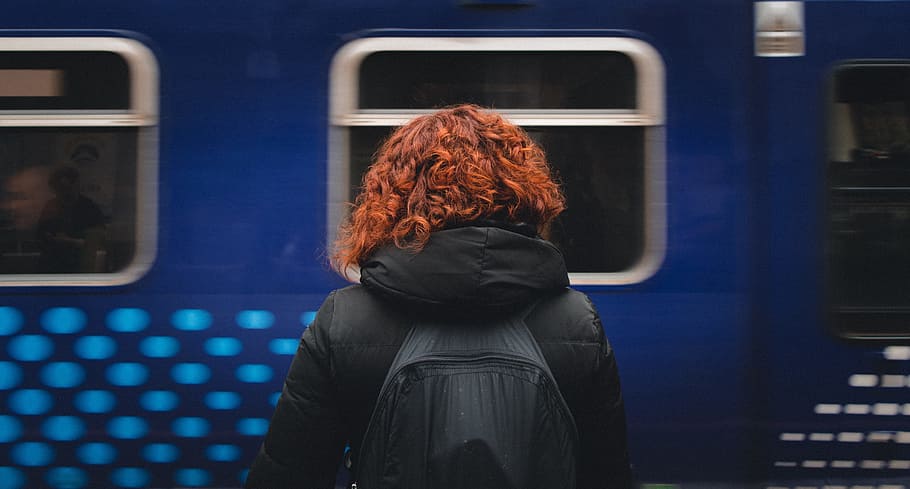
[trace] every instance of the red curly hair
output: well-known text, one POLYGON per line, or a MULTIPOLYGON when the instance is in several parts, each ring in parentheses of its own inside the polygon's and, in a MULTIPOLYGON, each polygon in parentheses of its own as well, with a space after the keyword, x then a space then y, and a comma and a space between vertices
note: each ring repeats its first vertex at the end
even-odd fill
POLYGON ((543 150, 519 127, 506 121, 500 115, 473 105, 460 105, 418 117, 393 132, 374 155, 374 161, 363 177, 362 187, 349 217, 341 226, 331 259, 335 268, 342 274, 350 267, 360 264, 381 246, 391 243, 400 248, 420 251, 434 232, 451 225, 486 219, 496 219, 535 226, 543 234, 551 221, 565 209, 565 199, 549 168, 543 150))

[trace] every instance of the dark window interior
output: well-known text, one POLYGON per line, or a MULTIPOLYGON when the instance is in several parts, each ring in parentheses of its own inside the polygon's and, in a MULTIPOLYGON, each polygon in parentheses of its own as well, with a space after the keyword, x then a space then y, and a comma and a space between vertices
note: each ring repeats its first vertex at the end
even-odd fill
POLYGON ((371 54, 363 62, 360 69, 360 109, 427 109, 462 103, 472 103, 498 109, 634 109, 636 98, 636 76, 633 62, 627 55, 617 52, 411 52, 390 51, 371 54))
POLYGON ((136 211, 137 128, 0 128, 0 220, 0 274, 40 274, 107 273, 121 271, 132 261, 136 246, 136 211))
POLYGON ((839 147, 837 151, 832 150, 828 165, 828 267, 830 294, 834 324, 839 334, 855 337, 893 337, 910 335, 910 66, 897 64, 860 64, 842 66, 834 75, 834 103, 831 121, 834 128, 829 148, 839 147))
POLYGON ((130 95, 129 70, 125 60, 119 54, 108 52, 52 52, 0 52, 0 83, 3 83, 3 70, 58 70, 62 76, 62 92, 57 96, 44 97, 22 96, 0 96, 0 110, 125 110, 129 108, 130 95))

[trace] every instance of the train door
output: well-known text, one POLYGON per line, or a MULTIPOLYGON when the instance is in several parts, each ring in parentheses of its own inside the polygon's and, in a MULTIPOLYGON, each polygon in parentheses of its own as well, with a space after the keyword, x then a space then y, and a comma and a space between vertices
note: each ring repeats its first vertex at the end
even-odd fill
POLYGON ((758 215, 756 235, 766 238, 756 261, 755 285, 759 295, 754 334, 760 346, 755 352, 753 369, 762 372, 754 399, 761 423, 756 459, 768 487, 906 487, 910 481, 910 400, 907 394, 910 351, 904 344, 910 335, 910 286, 910 84, 910 2, 807 1, 803 2, 756 2, 755 106, 757 115, 754 145, 758 215), (777 37, 780 52, 761 51, 764 37, 777 37))

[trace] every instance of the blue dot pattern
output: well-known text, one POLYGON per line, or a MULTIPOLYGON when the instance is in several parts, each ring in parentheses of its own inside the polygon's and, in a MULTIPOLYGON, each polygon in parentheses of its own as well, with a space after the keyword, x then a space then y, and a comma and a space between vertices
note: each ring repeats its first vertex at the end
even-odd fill
POLYGON ((143 457, 148 461, 154 463, 170 463, 176 461, 180 455, 179 449, 174 445, 162 443, 149 444, 143 448, 143 457))
POLYGON ((114 394, 108 391, 98 390, 88 390, 77 393, 74 399, 74 404, 77 409, 84 413, 97 414, 106 413, 115 408, 116 400, 114 394))
POLYGON ((25 486, 25 476, 20 470, 9 467, 0 467, 0 489, 19 489, 25 486))
POLYGON ((8 443, 16 440, 22 435, 22 425, 18 419, 12 416, 0 415, 0 443, 8 443))
POLYGON ((246 329, 268 329, 274 324, 275 318, 274 314, 268 311, 260 310, 245 310, 237 314, 236 321, 239 326, 246 329))
POLYGON ((268 420, 263 418, 246 418, 240 420, 237 424, 237 431, 242 434, 252 436, 260 436, 265 434, 268 429, 268 420))
POLYGON ((45 336, 39 335, 23 335, 14 338, 9 342, 7 350, 12 358, 25 362, 35 362, 42 361, 50 357, 54 351, 54 345, 51 339, 45 336))
POLYGON ((209 381, 211 374, 211 370, 207 365, 200 363, 182 363, 174 366, 171 371, 171 376, 176 383, 183 384, 203 384, 209 381))
POLYGON ((183 309, 175 312, 172 316, 172 324, 176 329, 186 331, 199 331, 207 329, 210 327, 213 319, 210 313, 204 310, 198 309, 183 309))
POLYGON ((8 399, 9 408, 12 412, 23 415, 40 415, 45 413, 50 410, 53 405, 53 398, 47 391, 35 389, 25 389, 13 392, 8 399))
POLYGON ((182 486, 193 487, 198 487, 207 486, 211 479, 210 474, 205 470, 194 468, 178 469, 175 474, 175 481, 182 486))
POLYGON ((172 357, 178 353, 180 345, 176 338, 168 336, 151 336, 143 340, 140 344, 140 350, 144 356, 155 358, 165 358, 172 357))
POLYGON ((206 419, 198 417, 183 417, 175 420, 172 425, 172 430, 174 434, 180 437, 197 438, 206 436, 209 432, 210 428, 210 424, 206 419))
POLYGON ((0 461, 0 489, 25 489, 33 487, 68 489, 154 487, 238 487, 244 480, 247 466, 256 453, 269 424, 289 364, 298 347, 301 332, 315 319, 315 311, 301 311, 295 299, 277 310, 262 308, 229 309, 239 301, 226 301, 218 307, 188 307, 168 310, 156 305, 127 304, 112 308, 105 304, 110 298, 88 299, 78 308, 71 304, 34 310, 13 305, 0 307, 0 452, 7 462, 0 461))
POLYGON ((83 445, 78 448, 76 453, 79 460, 86 464, 93 465, 106 465, 111 463, 117 458, 117 450, 111 444, 98 442, 94 442, 83 445))
POLYGON ((150 315, 144 310, 133 308, 122 308, 116 309, 110 312, 107 317, 107 324, 110 330, 123 333, 144 331, 150 322, 150 315))
POLYGON ((45 443, 39 442, 25 442, 13 446, 10 455, 11 459, 19 465, 26 466, 45 466, 51 463, 55 456, 54 449, 45 443))
POLYGON ((269 350, 276 355, 291 355, 295 354, 300 340, 293 338, 278 338, 270 341, 269 346, 269 350))
POLYGON ((161 412, 170 411, 176 408, 179 403, 179 397, 175 392, 169 391, 149 391, 142 394, 140 398, 140 405, 145 409, 149 411, 156 411, 161 412))
POLYGON ((238 367, 236 371, 236 376, 241 382, 252 383, 264 383, 271 380, 273 372, 270 366, 262 364, 246 364, 238 367))
POLYGON ((133 362, 114 363, 106 370, 106 378, 112 385, 123 387, 137 386, 145 383, 149 375, 147 367, 142 364, 133 362))
POLYGON ((114 470, 111 476, 111 481, 117 486, 129 488, 139 488, 147 486, 150 478, 147 470, 142 468, 134 467, 125 467, 114 470))
POLYGON ((84 312, 78 309, 67 307, 59 307, 46 310, 41 316, 40 320, 42 327, 50 333, 63 334, 71 334, 80 331, 85 327, 86 321, 86 316, 84 312))
POLYGON ((21 329, 23 322, 23 314, 16 309, 9 307, 0 307, 0 336, 5 336, 14 334, 21 329))
POLYGON ((239 394, 235 392, 222 392, 210 392, 205 397, 205 403, 210 409, 221 410, 229 410, 237 408, 241 402, 241 398, 239 394))
POLYGON ((83 420, 74 416, 51 416, 42 424, 42 432, 45 438, 56 441, 71 441, 79 439, 84 435, 86 428, 83 420))
POLYGON ((19 366, 11 362, 4 362, 0 362, 0 390, 6 390, 14 388, 21 382, 22 376, 22 371, 19 366))
POLYGON ((81 489, 87 486, 87 476, 84 470, 73 467, 58 467, 48 471, 46 478, 48 485, 55 489, 81 489))
POLYGON ((87 360, 103 360, 111 357, 117 352, 117 344, 110 336, 84 336, 76 341, 74 345, 74 352, 79 358, 87 360))
POLYGON ((146 421, 142 418, 131 416, 114 417, 107 425, 107 431, 112 437, 120 439, 138 439, 144 437, 148 431, 148 427, 146 421))
POLYGON ((71 388, 80 385, 84 380, 86 375, 84 369, 80 364, 72 362, 52 362, 41 369, 41 379, 44 384, 50 387, 59 388, 71 388))
POLYGON ((234 445, 224 444, 210 445, 206 450, 206 455, 208 459, 218 462, 228 462, 237 460, 240 456, 240 448, 234 445))
POLYGON ((242 350, 242 344, 239 339, 228 337, 216 337, 206 340, 204 347, 207 354, 214 356, 237 356, 242 350))

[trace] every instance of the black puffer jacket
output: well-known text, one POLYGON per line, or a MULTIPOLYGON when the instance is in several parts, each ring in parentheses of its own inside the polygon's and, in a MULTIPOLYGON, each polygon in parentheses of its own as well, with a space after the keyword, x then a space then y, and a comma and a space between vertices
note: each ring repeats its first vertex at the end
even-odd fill
POLYGON ((379 251, 362 268, 361 284, 331 292, 304 334, 288 374, 265 441, 250 470, 245 487, 252 489, 326 489, 334 487, 335 475, 346 443, 356 452, 367 425, 385 375, 414 318, 422 314, 482 316, 488 314, 507 313, 535 299, 541 299, 525 320, 542 350, 576 422, 579 434, 578 489, 629 488, 631 477, 626 449, 626 428, 617 367, 596 311, 585 295, 567 288, 567 276, 562 256, 554 246, 518 228, 480 227, 471 226, 436 232, 420 254, 389 247, 379 251))

